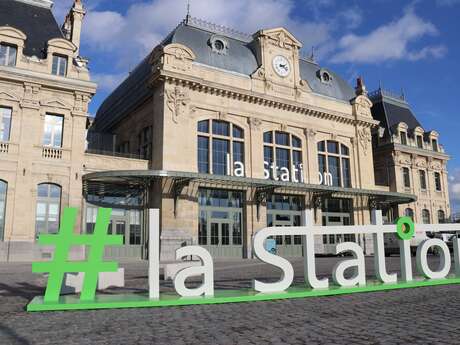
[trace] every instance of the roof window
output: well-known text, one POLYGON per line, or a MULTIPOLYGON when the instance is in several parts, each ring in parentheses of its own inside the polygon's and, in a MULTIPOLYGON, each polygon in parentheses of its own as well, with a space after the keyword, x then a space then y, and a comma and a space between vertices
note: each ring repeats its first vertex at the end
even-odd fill
POLYGON ((221 54, 222 55, 226 55, 228 51, 229 45, 229 44, 226 38, 217 35, 213 35, 209 40, 209 44, 211 48, 213 53, 221 54))

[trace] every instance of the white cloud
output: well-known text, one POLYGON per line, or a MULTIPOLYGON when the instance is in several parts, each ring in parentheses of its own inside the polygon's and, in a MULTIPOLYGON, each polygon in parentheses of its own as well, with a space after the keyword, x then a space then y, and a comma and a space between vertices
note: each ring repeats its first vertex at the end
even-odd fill
POLYGON ((98 85, 98 90, 101 91, 105 91, 109 92, 113 90, 127 77, 127 73, 113 74, 105 74, 93 73, 95 74, 91 74, 91 76, 92 80, 96 82, 98 85))
MULTIPOLYGON (((124 66, 132 68, 179 23, 185 16, 186 0, 150 0, 131 4, 124 15, 111 11, 88 11, 83 28, 83 34, 82 43, 94 53, 100 51, 113 53, 112 57, 119 67, 124 66)), ((291 17, 296 3, 292 0, 264 0, 261 12, 261 0, 212 0, 212 7, 209 0, 193 0, 192 5, 192 15, 220 25, 231 27, 243 32, 252 33, 262 28, 270 28, 280 26, 286 27, 304 43, 304 47, 309 51, 312 46, 316 46, 319 55, 330 50, 332 24, 325 22, 305 22, 291 17)), ((353 18, 351 22, 356 23, 358 18, 353 18)))
POLYGON ((438 31, 432 23, 421 18, 414 13, 412 9, 408 9, 401 18, 388 24, 379 27, 367 35, 361 36, 350 34, 346 35, 339 40, 339 51, 332 57, 332 61, 337 63, 350 62, 377 63, 388 60, 398 60, 402 59, 413 60, 417 60, 429 57, 439 58, 445 55, 447 48, 441 45, 433 46, 426 46, 420 49, 411 48, 410 45, 415 42, 426 36, 434 36, 438 34, 438 31))

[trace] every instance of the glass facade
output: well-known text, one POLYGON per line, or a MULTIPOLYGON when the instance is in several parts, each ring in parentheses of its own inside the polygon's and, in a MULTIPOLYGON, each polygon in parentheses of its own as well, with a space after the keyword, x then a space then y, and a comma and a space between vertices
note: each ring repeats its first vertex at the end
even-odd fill
POLYGON ((7 142, 10 140, 11 120, 12 113, 12 109, 10 108, 0 107, 0 141, 7 142))
POLYGON ((352 186, 351 179, 350 156, 349 148, 346 146, 335 141, 322 141, 317 144, 318 156, 318 162, 319 172, 324 180, 328 180, 327 176, 330 175, 332 186, 351 188, 352 186))
POLYGON ((7 190, 8 184, 4 181, 0 180, 0 241, 4 241, 5 220, 6 207, 7 195, 7 190))
POLYGON ((36 217, 36 234, 37 238, 40 233, 49 233, 54 234, 58 232, 59 228, 61 201, 61 194, 62 190, 60 186, 53 184, 44 183, 38 185, 37 190, 36 217))
MULTIPOLYGON (((304 208, 303 206, 302 197, 298 196, 292 196, 276 194, 267 197, 267 227, 276 226, 301 226, 301 213, 304 208)), ((276 236, 275 238, 278 246, 283 245, 289 246, 294 245, 302 245, 302 237, 297 235, 293 236, 276 236)), ((301 250, 300 252, 297 254, 301 254, 301 250)))
POLYGON ((229 122, 217 120, 204 120, 198 122, 197 126, 198 136, 198 171, 201 173, 207 173, 221 175, 233 175, 233 170, 237 168, 235 163, 239 162, 244 166, 245 159, 244 142, 244 133, 243 129, 229 122))

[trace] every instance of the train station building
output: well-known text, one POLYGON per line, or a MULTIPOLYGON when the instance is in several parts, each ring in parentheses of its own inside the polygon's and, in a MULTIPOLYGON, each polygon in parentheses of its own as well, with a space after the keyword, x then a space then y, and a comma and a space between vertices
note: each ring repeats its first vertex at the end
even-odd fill
MULTIPOLYGON (((52 15, 50 0, 7 0, 0 3, 0 222, 0 260, 15 261, 49 258, 53 249, 37 247, 37 234, 57 232, 63 207, 77 207, 82 211, 76 231, 93 232, 98 207, 113 207, 109 232, 125 235, 124 246, 106 249, 106 257, 147 258, 147 208, 160 208, 161 252, 162 260, 173 260, 175 249, 185 244, 197 244, 209 250, 214 257, 252 258, 252 238, 257 231, 268 226, 301 226, 303 209, 313 209, 317 225, 370 224, 371 209, 382 209, 387 223, 402 215, 409 215, 417 222, 444 222, 450 215, 446 155, 436 131, 426 131, 416 118, 404 96, 392 94, 382 89, 369 93, 361 77, 353 87, 339 75, 310 58, 301 57, 302 44, 285 28, 264 29, 248 35, 187 16, 129 75, 102 104, 93 120, 88 113, 88 106, 97 86, 91 81, 87 60, 79 56, 80 34, 85 12, 80 0, 76 0, 61 29, 52 15)), ((373 253, 371 237, 349 235, 345 237, 326 235, 315 240, 316 254, 333 254, 337 242, 356 241, 369 254, 373 253)), ((296 236, 276 237, 279 255, 301 257, 303 238, 296 236)), ((73 255, 85 254, 77 248, 73 255)))

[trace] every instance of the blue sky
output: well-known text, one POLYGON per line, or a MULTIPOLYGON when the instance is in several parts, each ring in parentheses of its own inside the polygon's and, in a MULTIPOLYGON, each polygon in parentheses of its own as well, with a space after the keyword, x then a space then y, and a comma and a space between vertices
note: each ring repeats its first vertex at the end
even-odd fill
MULTIPOLYGON (((352 84, 358 75, 362 75, 369 90, 377 89, 380 81, 385 89, 400 91, 403 87, 407 99, 425 130, 435 129, 441 134, 440 141, 452 158, 449 165, 451 198, 455 211, 460 212, 460 147, 458 137, 460 130, 458 107, 460 71, 458 64, 460 57, 459 37, 460 29, 460 0, 422 0, 416 1, 378 0, 316 0, 293 1, 289 0, 191 0, 191 12, 192 16, 250 33, 262 28, 284 26, 303 42, 305 53, 309 53, 314 45, 316 58, 319 63, 336 71, 352 84)), ((185 17, 187 0, 83 0, 88 10, 83 31, 81 54, 89 58, 92 76, 99 84, 99 89, 89 110, 94 114, 105 97, 150 50, 185 17)), ((57 19, 61 22, 73 0, 56 0, 54 10, 57 19)))

